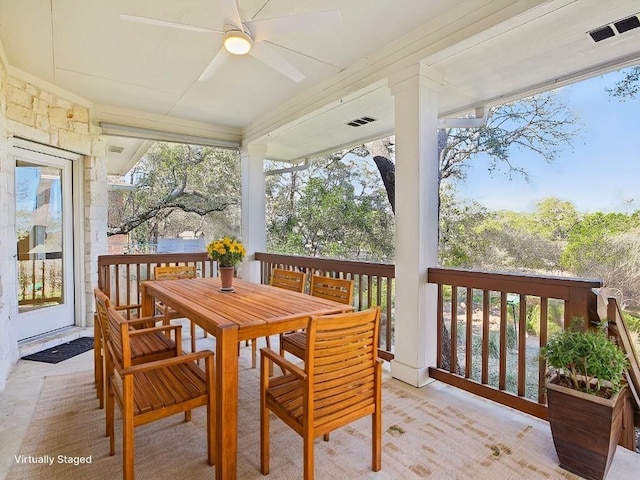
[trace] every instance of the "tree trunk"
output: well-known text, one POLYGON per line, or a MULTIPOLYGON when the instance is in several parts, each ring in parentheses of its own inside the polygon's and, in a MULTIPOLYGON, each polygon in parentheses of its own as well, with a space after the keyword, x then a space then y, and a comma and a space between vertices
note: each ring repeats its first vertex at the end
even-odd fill
POLYGON ((395 164, 387 158, 380 156, 374 156, 373 159, 378 169, 387 193, 387 196, 394 214, 395 214, 395 164))

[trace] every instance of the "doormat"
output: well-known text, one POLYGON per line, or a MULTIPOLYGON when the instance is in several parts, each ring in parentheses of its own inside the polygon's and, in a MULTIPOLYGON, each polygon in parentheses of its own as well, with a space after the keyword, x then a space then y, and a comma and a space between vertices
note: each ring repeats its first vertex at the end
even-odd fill
POLYGON ((22 357, 23 360, 28 360, 56 364, 80 354, 93 349, 93 337, 79 337, 79 338, 63 344, 32 354, 22 357))

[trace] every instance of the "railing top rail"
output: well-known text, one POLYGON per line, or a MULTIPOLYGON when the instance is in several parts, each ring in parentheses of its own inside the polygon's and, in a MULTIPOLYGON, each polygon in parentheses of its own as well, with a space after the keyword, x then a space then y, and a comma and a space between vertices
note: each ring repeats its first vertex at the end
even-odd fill
POLYGON ((210 260, 206 252, 198 252, 194 253, 166 253, 144 254, 136 254, 102 255, 98 257, 98 265, 102 266, 124 264, 166 263, 185 262, 206 261, 210 260))
POLYGON ((572 289, 590 289, 599 288, 603 285, 601 280, 530 274, 520 274, 474 271, 462 269, 438 268, 428 268, 428 281, 432 283, 467 287, 495 291, 503 291, 511 293, 542 296, 552 298, 567 299, 568 291, 572 289))
POLYGON ((290 265, 302 268, 310 268, 328 271, 339 271, 365 275, 374 275, 387 277, 391 278, 395 278, 395 265, 390 263, 382 263, 347 260, 341 260, 317 257, 277 254, 262 252, 256 252, 255 257, 256 260, 278 264, 290 265))

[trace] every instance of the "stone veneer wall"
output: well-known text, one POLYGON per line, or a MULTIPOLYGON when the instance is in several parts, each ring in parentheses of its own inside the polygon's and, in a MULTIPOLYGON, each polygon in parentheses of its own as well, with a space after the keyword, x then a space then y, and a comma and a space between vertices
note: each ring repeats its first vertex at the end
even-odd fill
MULTIPOLYGON (((13 317, 10 313, 17 311, 17 301, 16 292, 15 261, 12 248, 0 248, 0 390, 4 389, 5 381, 11 367, 18 357, 18 351, 16 334, 11 325, 13 317)), ((15 242, 15 214, 13 206, 14 191, 15 187, 13 166, 9 164, 9 157, 7 149, 6 114, 6 100, 5 95, 6 71, 4 66, 0 60, 0 245, 6 246, 15 242)))
POLYGON ((18 360, 18 345, 14 322, 17 309, 15 250, 11 247, 16 241, 14 204, 15 188, 15 166, 8 150, 11 137, 18 137, 84 155, 82 170, 82 208, 73 215, 82 215, 84 219, 84 230, 80 236, 76 231, 76 240, 82 242, 80 247, 84 272, 84 298, 75 299, 83 306, 83 317, 75 319, 77 325, 88 326, 93 324, 93 302, 92 290, 97 284, 97 256, 107 252, 106 232, 107 220, 107 185, 106 152, 104 143, 100 140, 98 128, 91 125, 89 107, 71 99, 72 95, 51 91, 10 75, 0 59, 0 245, 6 246, 0 250, 0 390, 4 389, 6 378, 12 366, 18 360))

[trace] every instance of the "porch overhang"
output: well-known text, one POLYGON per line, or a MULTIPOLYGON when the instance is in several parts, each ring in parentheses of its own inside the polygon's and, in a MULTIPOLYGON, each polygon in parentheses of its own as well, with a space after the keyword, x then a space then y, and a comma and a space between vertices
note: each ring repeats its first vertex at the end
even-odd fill
MULTIPOLYGON (((221 20, 214 1, 202 0, 185 9, 170 2, 138 2, 133 13, 126 1, 89 6, 78 0, 58 4, 55 0, 25 7, 23 2, 9 1, 0 5, 0 38, 5 51, 3 58, 10 74, 32 78, 77 95, 92 106, 92 123, 97 127, 106 122, 148 131, 203 137, 202 143, 245 146, 253 143, 265 149, 267 159, 295 162, 394 133, 394 104, 386 79, 420 62, 441 84, 438 106, 440 117, 464 115, 481 106, 489 106, 633 64, 640 60, 639 28, 596 43, 588 32, 639 13, 635 1, 613 0, 605 3, 597 0, 496 0, 441 2, 356 2, 340 3, 342 23, 328 29, 285 35, 276 43, 288 60, 305 71, 306 78, 297 84, 255 60, 231 62, 210 82, 196 81, 221 39, 162 27, 123 22, 118 15, 127 13, 213 28, 221 20), (358 127, 347 124, 365 116, 376 120, 358 127)), ((119 173, 139 155, 144 143, 121 136, 106 136, 110 173, 119 173)), ((291 0, 270 3, 260 11, 261 1, 245 0, 241 8, 258 18, 279 17, 311 9, 291 0)), ((328 0, 313 3, 313 11, 336 9, 334 3, 328 0)))

